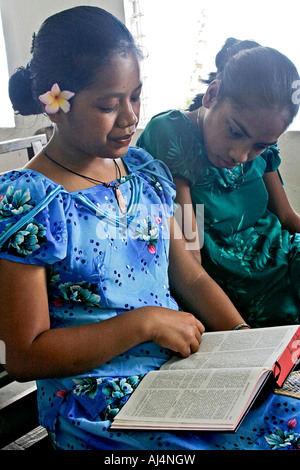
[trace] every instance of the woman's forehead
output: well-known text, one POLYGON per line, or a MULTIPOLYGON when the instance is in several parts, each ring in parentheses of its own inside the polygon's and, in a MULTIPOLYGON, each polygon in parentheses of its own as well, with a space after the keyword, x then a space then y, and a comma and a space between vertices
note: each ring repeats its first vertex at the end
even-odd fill
POLYGON ((237 105, 232 103, 228 100, 224 100, 215 107, 214 111, 219 117, 219 123, 223 122, 223 124, 236 126, 236 130, 240 131, 243 136, 265 144, 268 146, 276 143, 281 134, 286 130, 288 124, 287 111, 274 108, 261 107, 256 105, 244 106, 237 105))

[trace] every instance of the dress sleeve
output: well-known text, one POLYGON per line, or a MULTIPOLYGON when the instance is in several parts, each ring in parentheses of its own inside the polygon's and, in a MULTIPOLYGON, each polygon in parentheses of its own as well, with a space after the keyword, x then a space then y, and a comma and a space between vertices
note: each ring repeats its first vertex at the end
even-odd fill
POLYGON ((281 159, 279 154, 279 150, 277 146, 276 145, 272 145, 264 151, 261 155, 264 159, 266 163, 266 167, 265 172, 272 172, 278 170, 279 167, 281 163, 281 159))
POLYGON ((64 200, 67 193, 59 186, 35 172, 21 170, 7 173, 2 176, 0 182, 0 257, 25 264, 50 265, 62 259, 66 256, 68 234, 64 209, 64 200))
POLYGON ((188 120, 184 118, 183 114, 178 111, 169 111, 171 112, 162 113, 152 118, 137 141, 137 145, 148 151, 154 158, 159 159, 166 163, 174 178, 185 179, 192 185, 196 183, 197 164, 199 144, 196 141, 194 133, 188 120))

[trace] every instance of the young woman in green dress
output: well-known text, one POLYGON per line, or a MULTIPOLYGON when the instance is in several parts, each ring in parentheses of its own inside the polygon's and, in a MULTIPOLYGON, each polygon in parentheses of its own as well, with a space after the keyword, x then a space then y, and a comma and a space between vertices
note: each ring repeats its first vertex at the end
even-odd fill
POLYGON ((298 111, 297 87, 299 83, 299 75, 293 63, 285 56, 276 50, 261 46, 253 41, 239 41, 230 37, 216 57, 217 72, 210 74, 205 95, 198 95, 187 112, 176 110, 164 112, 152 118, 137 143, 155 157, 166 162, 172 172, 177 188, 177 202, 181 209, 180 214, 185 223, 184 233, 193 232, 200 205, 204 205, 203 235, 198 229, 200 243, 196 250, 194 240, 187 240, 187 248, 192 249, 208 273, 221 286, 250 325, 256 327, 300 323, 300 217, 289 204, 278 169, 280 164, 279 150, 276 145, 279 137, 291 123, 298 111), (188 210, 192 203, 194 211, 188 210))

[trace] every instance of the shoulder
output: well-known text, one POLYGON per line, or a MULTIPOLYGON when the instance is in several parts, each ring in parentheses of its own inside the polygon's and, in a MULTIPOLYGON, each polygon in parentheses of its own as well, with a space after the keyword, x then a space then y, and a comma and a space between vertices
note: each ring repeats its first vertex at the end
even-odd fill
POLYGON ((143 147, 148 144, 154 135, 159 136, 160 140, 159 144, 167 143, 172 137, 179 137, 179 135, 185 136, 187 131, 191 124, 189 120, 184 113, 178 110, 170 110, 165 112, 160 113, 151 118, 137 142, 137 145, 143 147))
POLYGON ((131 146, 126 154, 123 158, 123 159, 127 166, 137 166, 154 160, 152 156, 148 151, 140 147, 136 146, 131 146))
POLYGON ((18 195, 25 192, 31 198, 34 196, 36 200, 40 200, 54 190, 61 187, 54 182, 49 179, 45 176, 33 170, 27 169, 20 169, 7 172, 0 175, 0 196, 1 200, 9 188, 9 193, 18 191, 18 195))
POLYGON ((167 111, 161 112, 152 117, 148 124, 149 126, 161 124, 159 125, 171 125, 175 123, 181 123, 181 122, 186 120, 187 119, 185 115, 182 111, 174 109, 172 109, 167 111))
POLYGON ((147 125, 137 142, 137 145, 145 149, 156 158, 164 161, 172 173, 174 178, 185 179, 192 185, 196 182, 200 168, 199 163, 204 153, 204 149, 200 142, 200 135, 198 130, 184 113, 177 110, 173 110, 154 116, 147 125))
POLYGON ((265 172, 271 172, 276 170, 279 168, 281 161, 279 148, 275 145, 273 145, 269 147, 261 154, 261 156, 266 165, 265 172))
POLYGON ((62 186, 60 186, 43 175, 35 171, 23 169, 21 170, 16 170, 5 173, 0 176, 0 221, 11 219, 14 224, 18 218, 23 216, 30 212, 32 214, 36 213, 44 208, 54 200, 62 202, 61 193, 67 193, 62 186))
POLYGON ((41 264, 39 259, 34 260, 33 252, 38 252, 41 245, 47 244, 47 239, 51 230, 51 222, 58 217, 62 220, 65 220, 64 209, 64 201, 61 193, 67 193, 63 188, 35 171, 23 169, 5 173, 0 176, 0 250, 7 254, 8 259, 19 259, 23 258, 25 263, 30 263, 41 264))
POLYGON ((154 158, 149 152, 142 148, 138 147, 130 147, 124 159, 129 171, 146 175, 155 175, 159 177, 165 178, 171 182, 173 179, 170 171, 164 162, 158 159, 154 159, 154 158))
POLYGON ((150 185, 160 198, 162 203, 172 208, 176 193, 172 175, 169 169, 165 163, 159 159, 155 159, 144 149, 137 147, 130 147, 124 159, 124 161, 127 166, 130 173, 137 175, 139 179, 145 182, 149 187, 150 185))

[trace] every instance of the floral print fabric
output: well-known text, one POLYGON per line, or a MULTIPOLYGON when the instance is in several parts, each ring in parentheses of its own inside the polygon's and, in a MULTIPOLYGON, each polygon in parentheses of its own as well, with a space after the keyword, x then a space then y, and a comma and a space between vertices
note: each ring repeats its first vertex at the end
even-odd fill
MULTIPOLYGON (((112 188, 100 186, 69 193, 49 179, 32 170, 16 170, 0 176, 0 257, 17 262, 46 266, 47 274, 51 328, 56 328, 98 322, 148 304, 177 310, 178 306, 170 294, 167 275, 169 246, 167 219, 173 214, 174 187, 167 169, 159 162, 155 161, 143 150, 131 148, 124 159, 129 175, 121 181, 120 188, 128 206, 126 217, 120 213, 112 188)), ((289 400, 285 397, 275 397, 271 394, 261 408, 251 411, 237 433, 201 433, 117 431, 109 430, 112 420, 148 371, 159 368, 171 355, 170 351, 150 342, 139 345, 92 370, 78 376, 37 381, 40 422, 48 431, 55 446, 60 449, 131 449, 168 450, 187 449, 258 448, 297 448, 299 431, 297 400, 289 400), (275 415, 279 418, 275 424, 272 420, 275 415)))

